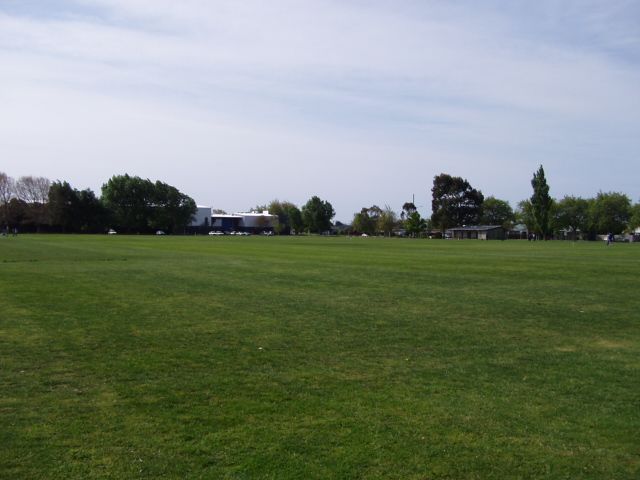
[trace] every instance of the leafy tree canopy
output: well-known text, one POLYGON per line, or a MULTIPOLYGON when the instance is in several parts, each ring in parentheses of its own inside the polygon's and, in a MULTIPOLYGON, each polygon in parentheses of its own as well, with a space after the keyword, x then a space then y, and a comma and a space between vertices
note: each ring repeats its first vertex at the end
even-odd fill
POLYGON ((481 224, 488 225, 498 225, 502 226, 506 229, 510 228, 515 219, 513 210, 507 201, 501 200, 491 196, 484 199, 482 206, 481 215, 479 220, 481 224))
POLYGON ((392 233, 398 222, 398 219, 396 214, 389 205, 385 205, 385 207, 380 214, 378 219, 377 226, 378 230, 382 232, 386 235, 391 236, 392 233))
POLYGON ((294 231, 297 233, 304 231, 304 224, 301 211, 298 207, 291 203, 286 209, 287 214, 292 232, 294 231))
POLYGON ((599 192, 592 205, 591 213, 593 225, 598 233, 603 234, 611 233, 614 234, 620 234, 625 230, 630 219, 632 210, 630 198, 625 194, 617 192, 611 192, 607 193, 599 192))
POLYGON ((478 190, 474 189, 467 180, 460 177, 454 177, 447 174, 443 173, 434 177, 432 191, 432 222, 443 231, 448 228, 456 226, 476 224, 479 219, 484 198, 483 194, 478 190))
POLYGON ((57 181, 52 183, 49 192, 49 212, 51 225, 64 231, 81 232, 100 232, 106 228, 106 210, 92 190, 88 189, 80 191, 71 187, 70 183, 57 181))
POLYGON ((115 226, 126 231, 142 232, 157 229, 166 230, 170 232, 180 231, 189 223, 197 208, 194 200, 187 196, 174 187, 159 181, 154 183, 149 180, 126 174, 112 177, 102 188, 102 199, 105 205, 110 211, 115 226))
POLYGON ((302 208, 301 213, 304 226, 309 232, 321 233, 330 229, 331 225, 331 220, 334 216, 335 212, 331 204, 327 201, 323 201, 318 196, 313 196, 302 208))
POLYGON ((531 183, 533 190, 533 194, 530 200, 535 231, 544 239, 548 238, 552 231, 552 215, 553 201, 549 194, 549 187, 546 180, 542 164, 534 174, 531 183))
POLYGON ((631 210, 631 214, 629 222, 629 230, 634 230, 639 227, 640 227, 640 203, 634 204, 631 210))
POLYGON ((557 227, 567 229, 575 233, 579 230, 585 233, 590 230, 590 219, 591 200, 573 196, 566 196, 557 202, 556 213, 557 227))
POLYGON ((405 229, 409 236, 414 237, 421 235, 427 228, 427 224, 426 220, 421 217, 419 212, 416 210, 410 213, 409 213, 404 223, 405 229))
POLYGON ((412 213, 416 212, 418 210, 413 202, 405 202, 402 207, 402 211, 400 215, 401 219, 404 220, 412 213))
POLYGON ((299 211, 293 203, 286 201, 281 201, 274 199, 269 204, 267 209, 272 214, 278 216, 278 221, 275 227, 276 233, 287 235, 291 233, 291 230, 295 230, 292 225, 292 216, 296 215, 295 211, 292 215, 292 209, 297 211, 299 215, 299 211))

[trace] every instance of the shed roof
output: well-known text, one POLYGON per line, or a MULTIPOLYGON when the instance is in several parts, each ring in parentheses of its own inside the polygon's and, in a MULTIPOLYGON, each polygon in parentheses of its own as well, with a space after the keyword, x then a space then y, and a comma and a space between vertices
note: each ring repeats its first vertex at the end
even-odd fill
POLYGON ((502 226, 498 225, 479 225, 477 226, 466 226, 450 228, 449 230, 452 231, 484 231, 503 228, 502 226))

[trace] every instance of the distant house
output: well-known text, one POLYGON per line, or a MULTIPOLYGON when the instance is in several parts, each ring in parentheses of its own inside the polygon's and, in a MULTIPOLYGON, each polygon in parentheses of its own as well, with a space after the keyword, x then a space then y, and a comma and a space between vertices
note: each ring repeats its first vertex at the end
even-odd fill
POLYGON ((255 233, 259 233, 265 231, 273 231, 278 219, 277 215, 270 214, 267 210, 260 212, 250 212, 238 213, 234 214, 242 217, 239 227, 244 231, 255 233))
POLYGON ((501 226, 485 225, 481 225, 477 226, 467 226, 451 228, 447 231, 453 239, 467 239, 490 240, 504 240, 506 237, 505 229, 501 226))
POLYGON ((277 221, 277 216, 271 214, 267 211, 261 212, 245 212, 230 214, 215 214, 211 215, 211 226, 213 230, 226 231, 226 232, 235 231, 243 231, 251 233, 259 233, 265 231, 273 231, 277 221))
POLYGON ((240 222, 244 218, 240 215, 236 214, 211 214, 211 227, 213 230, 230 232, 231 231, 239 231, 240 222))
POLYGON ((206 233, 209 231, 233 232, 231 231, 254 233, 261 233, 267 231, 273 231, 278 221, 278 217, 269 213, 268 211, 256 212, 245 212, 229 214, 212 213, 212 207, 198 205, 196 212, 192 218, 189 230, 194 233, 206 233))
POLYGON ((507 233, 507 238, 512 239, 528 239, 529 235, 529 231, 528 227, 524 224, 515 224, 507 233))

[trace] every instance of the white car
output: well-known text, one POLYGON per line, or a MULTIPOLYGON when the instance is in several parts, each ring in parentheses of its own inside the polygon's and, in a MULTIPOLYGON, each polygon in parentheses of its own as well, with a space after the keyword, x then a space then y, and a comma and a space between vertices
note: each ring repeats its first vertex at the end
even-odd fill
POLYGON ((109 235, 114 235, 118 233, 113 229, 109 229, 107 233, 109 235))
POLYGON ((207 234, 210 235, 216 235, 214 236, 224 235, 224 233, 219 231, 211 231, 207 234))
POLYGON ((165 232, 161 230, 158 230, 154 233, 157 235, 165 235, 165 232))

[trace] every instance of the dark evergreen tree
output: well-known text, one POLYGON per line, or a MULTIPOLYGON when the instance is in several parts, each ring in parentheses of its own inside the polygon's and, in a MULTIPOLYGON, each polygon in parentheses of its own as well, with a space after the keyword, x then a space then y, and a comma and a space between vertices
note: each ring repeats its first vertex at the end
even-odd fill
POLYGON ((305 228, 310 232, 321 233, 330 229, 331 225, 331 220, 335 214, 333 207, 328 201, 324 201, 314 195, 302 208, 302 218, 305 228))
POLYGON ((506 229, 510 228, 515 218, 513 210, 507 201, 501 200, 491 196, 485 199, 483 203, 480 219, 480 223, 486 225, 498 225, 503 227, 506 229))
POLYGON ((473 188, 466 179, 461 178, 442 173, 434 177, 432 192, 432 222, 444 232, 448 228, 457 226, 478 224, 479 219, 484 198, 482 192, 473 188))
POLYGON ((181 193, 176 188, 162 182, 153 183, 149 180, 130 176, 126 174, 112 177, 102 188, 102 200, 109 212, 114 227, 129 232, 147 232, 159 229, 171 232, 181 232, 188 224, 196 210, 196 204, 191 198, 181 193))
POLYGON ((536 173, 535 172, 531 181, 533 189, 533 194, 530 200, 532 212, 536 233, 545 240, 549 238, 552 232, 552 216, 553 200, 549 194, 549 187, 546 180, 542 164, 536 173))

